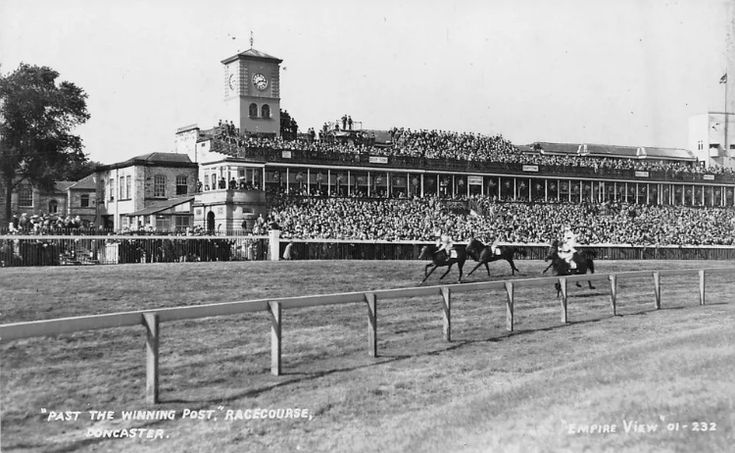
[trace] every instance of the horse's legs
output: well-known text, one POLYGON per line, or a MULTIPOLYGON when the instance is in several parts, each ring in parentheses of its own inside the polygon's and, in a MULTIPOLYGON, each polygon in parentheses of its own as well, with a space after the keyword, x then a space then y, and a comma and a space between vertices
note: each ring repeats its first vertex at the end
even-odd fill
POLYGON ((447 270, 440 278, 440 280, 444 278, 450 271, 454 263, 450 263, 447 268, 447 270))
POLYGON ((434 266, 428 274, 424 273, 426 274, 424 278, 419 284, 423 284, 428 278, 437 268, 438 267, 432 264, 428 264, 430 265, 427 265, 427 269, 430 266, 434 266))
MULTIPOLYGON (((588 284, 590 289, 595 289, 595 288, 592 284, 590 280, 588 280, 588 284)), ((590 273, 594 274, 594 268, 592 267, 588 267, 590 273)))
MULTIPOLYGON (((428 273, 428 268, 435 265, 431 264, 433 263, 430 263, 425 266, 425 275, 427 278, 429 274, 428 273)), ((433 273, 433 270, 432 271, 433 273)))
POLYGON ((463 271, 463 267, 464 263, 462 262, 458 262, 458 266, 459 274, 458 283, 461 283, 462 281, 463 271))
POLYGON ((484 263, 481 262, 477 262, 479 263, 468 273, 468 277, 480 266, 484 263))
POLYGON ((486 269, 488 276, 491 276, 489 269, 489 267, 488 262, 483 263, 485 264, 486 269))
POLYGON ((519 273, 519 270, 515 267, 514 262, 512 258, 507 259, 507 260, 511 267, 512 273, 512 275, 515 275, 515 272, 518 271, 519 273))
POLYGON ((560 295, 561 291, 561 284, 558 282, 555 283, 555 288, 557 291, 557 299, 560 295))

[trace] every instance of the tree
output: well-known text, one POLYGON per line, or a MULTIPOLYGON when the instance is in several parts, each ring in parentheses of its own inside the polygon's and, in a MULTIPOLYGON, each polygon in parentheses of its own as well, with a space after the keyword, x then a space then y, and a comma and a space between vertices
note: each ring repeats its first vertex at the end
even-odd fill
POLYGON ((82 150, 82 139, 72 133, 73 129, 90 118, 86 106, 86 93, 71 82, 63 81, 57 84, 58 72, 46 66, 38 66, 21 63, 14 72, 0 76, 0 189, 5 201, 5 218, 9 220, 11 213, 11 193, 21 183, 26 181, 43 189, 51 189, 55 180, 69 168, 84 163, 87 159, 82 150))

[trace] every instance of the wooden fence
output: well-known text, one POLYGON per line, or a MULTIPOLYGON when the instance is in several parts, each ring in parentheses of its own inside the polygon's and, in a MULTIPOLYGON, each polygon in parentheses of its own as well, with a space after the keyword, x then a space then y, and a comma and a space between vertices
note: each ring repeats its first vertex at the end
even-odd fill
POLYGON ((624 272, 556 277, 545 277, 420 287, 279 298, 188 306, 55 319, 7 324, 0 325, 0 344, 19 339, 68 333, 96 329, 143 325, 146 330, 146 401, 151 405, 159 402, 159 351, 160 323, 188 319, 193 319, 265 311, 269 311, 271 323, 271 374, 280 375, 282 368, 281 355, 283 310, 336 304, 365 303, 367 307, 367 340, 368 352, 371 356, 378 357, 378 301, 412 297, 442 296, 443 336, 446 341, 451 341, 451 324, 452 294, 496 290, 504 291, 506 295, 506 329, 512 332, 514 328, 515 289, 521 287, 547 286, 558 282, 561 288, 560 307, 561 323, 568 323, 567 302, 567 283, 583 281, 606 281, 609 285, 610 306, 613 315, 617 314, 617 284, 621 279, 649 277, 653 286, 653 304, 656 309, 661 309, 661 277, 694 273, 698 276, 699 304, 705 305, 705 275, 735 273, 735 266, 720 268, 624 272))

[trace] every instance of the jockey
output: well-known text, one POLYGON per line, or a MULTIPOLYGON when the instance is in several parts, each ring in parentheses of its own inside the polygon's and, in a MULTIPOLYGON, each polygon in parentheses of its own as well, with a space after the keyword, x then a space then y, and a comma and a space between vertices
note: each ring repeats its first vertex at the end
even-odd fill
POLYGON ((451 237, 447 234, 438 235, 437 244, 438 250, 434 253, 438 253, 443 250, 446 251, 448 258, 456 258, 456 251, 454 248, 454 243, 451 237))
POLYGON ((490 247, 492 254, 496 255, 500 255, 501 251, 499 245, 501 241, 501 235, 497 235, 491 244, 490 247))
POLYGON ((567 227, 564 232, 563 239, 558 249, 558 253, 560 258, 565 260, 569 264, 571 269, 576 269, 576 262, 574 262, 573 257, 576 250, 577 243, 576 236, 571 229, 572 228, 567 227))

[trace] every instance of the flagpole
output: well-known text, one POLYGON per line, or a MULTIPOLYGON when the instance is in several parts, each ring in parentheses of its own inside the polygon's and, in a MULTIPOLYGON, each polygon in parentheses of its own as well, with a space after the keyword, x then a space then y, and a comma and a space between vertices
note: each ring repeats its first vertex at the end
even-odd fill
POLYGON ((724 98, 725 102, 724 107, 724 114, 725 126, 724 133, 725 135, 724 140, 725 152, 723 157, 730 157, 729 153, 728 140, 728 114, 727 110, 728 106, 727 99, 727 86, 728 88, 727 71, 725 74, 725 94, 724 98))

